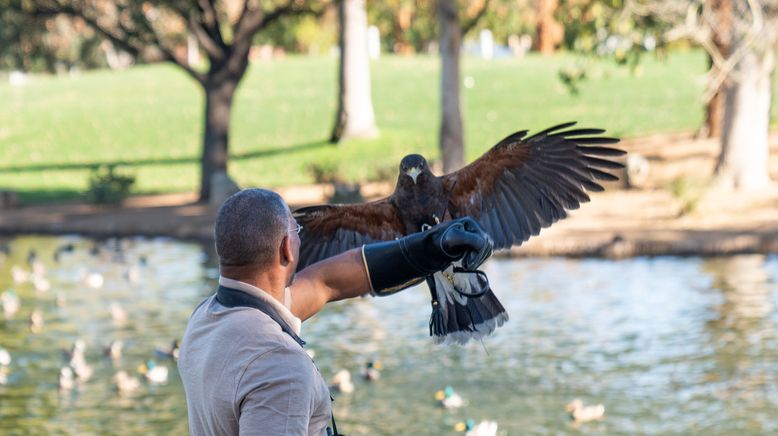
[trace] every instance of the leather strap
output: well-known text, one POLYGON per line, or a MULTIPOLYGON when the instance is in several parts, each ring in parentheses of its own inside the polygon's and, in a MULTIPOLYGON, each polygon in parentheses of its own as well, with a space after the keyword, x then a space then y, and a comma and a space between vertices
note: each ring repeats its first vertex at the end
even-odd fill
MULTIPOLYGON (((307 343, 300 338, 275 310, 272 306, 255 296, 239 290, 225 287, 220 285, 217 290, 216 296, 216 300, 225 307, 249 307, 254 308, 264 313, 280 325, 281 329, 286 333, 302 347, 307 343)), ((333 411, 331 416, 332 424, 332 428, 327 427, 327 434, 334 436, 345 436, 338 433, 333 411)), ((331 401, 335 401, 331 396, 331 401)))
POLYGON ((242 291, 222 286, 219 286, 216 296, 217 301, 225 307, 251 307, 261 311, 267 315, 277 323, 279 324, 283 331, 291 337, 302 347, 307 343, 300 338, 275 310, 273 307, 259 298, 242 291))

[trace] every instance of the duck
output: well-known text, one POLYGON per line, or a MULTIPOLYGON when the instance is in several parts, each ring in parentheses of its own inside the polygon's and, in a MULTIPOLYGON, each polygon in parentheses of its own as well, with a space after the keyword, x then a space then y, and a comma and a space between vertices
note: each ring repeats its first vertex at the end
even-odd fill
POLYGON ((5 367, 9 366, 12 360, 11 356, 7 349, 4 348, 0 346, 0 367, 5 367))
POLYGON ((33 285, 37 292, 43 293, 47 292, 51 289, 51 285, 48 279, 41 275, 35 274, 32 277, 32 281, 33 285))
POLYGON ((104 281, 102 274, 95 272, 89 272, 84 276, 83 281, 86 286, 93 289, 99 289, 103 287, 104 281))
POLYGON ((12 289, 9 289, 0 294, 0 303, 2 306, 4 314, 6 318, 10 318, 14 316, 20 309, 21 303, 20 299, 12 289))
POLYGON ((52 256, 53 260, 58 263, 59 263, 61 259, 61 255, 64 253, 72 253, 75 249, 75 245, 71 243, 66 243, 57 247, 52 256))
POLYGON ((61 368, 59 373, 58 384, 60 390, 64 391, 68 391, 72 389, 75 385, 74 374, 72 370, 69 366, 64 366, 66 367, 61 368))
POLYGON ((380 377, 380 370, 382 369, 382 365, 380 361, 375 361, 371 360, 366 363, 364 368, 360 371, 362 376, 365 380, 372 381, 378 380, 380 377))
POLYGON ((153 360, 148 360, 147 362, 140 365, 138 369, 138 372, 144 375, 144 376, 150 384, 165 384, 168 379, 168 368, 164 366, 157 365, 153 360))
POLYGON ((170 348, 160 347, 156 347, 154 350, 154 355, 161 358, 168 358, 177 361, 179 354, 179 344, 178 339, 174 339, 172 343, 170 348))
POLYGON ((92 366, 88 364, 84 361, 77 361, 74 365, 72 362, 70 366, 74 373, 75 373, 76 377, 79 382, 87 382, 93 376, 94 370, 92 366))
POLYGON ((460 422, 455 425, 455 431, 460 432, 465 432, 465 436, 496 436, 498 427, 497 423, 494 421, 484 420, 477 424, 476 425, 474 419, 468 419, 464 422, 460 422))
POLYGON ((127 372, 123 370, 120 370, 114 375, 113 380, 120 395, 126 395, 131 394, 137 391, 140 386, 140 382, 138 378, 129 376, 127 372))
POLYGON ((440 390, 436 392, 435 397, 438 402, 442 406, 446 408, 451 409, 459 408, 465 405, 465 401, 460 395, 455 392, 451 386, 447 386, 444 390, 440 390))
POLYGON ((127 318, 127 312, 120 304, 116 302, 112 302, 109 308, 113 322, 116 326, 122 326, 126 324, 127 318))
POLYGON ((132 285, 138 285, 141 281, 141 275, 140 271, 138 267, 134 265, 128 267, 124 274, 124 277, 128 283, 132 285))
POLYGON ((120 340, 112 340, 109 344, 104 351, 105 355, 113 360, 117 360, 121 358, 123 349, 123 342, 120 340))
POLYGON ((32 333, 38 333, 42 330, 44 323, 43 314, 39 309, 35 309, 31 314, 29 320, 29 328, 32 333))
POLYGON ((63 358, 67 361, 70 366, 76 366, 83 363, 86 363, 84 354, 86 349, 86 344, 84 340, 79 338, 75 340, 73 344, 69 350, 62 350, 63 358))
POLYGON ((586 407, 580 399, 575 399, 565 406, 565 409, 570 415, 573 420, 578 423, 583 423, 602 419, 604 416, 605 408, 602 404, 587 406, 586 407))
POLYGON ((354 390, 354 386, 351 380, 351 376, 349 371, 345 369, 342 369, 336 373, 332 379, 330 385, 330 389, 337 392, 344 393, 352 393, 354 390))
POLYGON ((18 266, 14 265, 11 269, 12 280, 17 284, 27 283, 30 279, 31 273, 18 266))

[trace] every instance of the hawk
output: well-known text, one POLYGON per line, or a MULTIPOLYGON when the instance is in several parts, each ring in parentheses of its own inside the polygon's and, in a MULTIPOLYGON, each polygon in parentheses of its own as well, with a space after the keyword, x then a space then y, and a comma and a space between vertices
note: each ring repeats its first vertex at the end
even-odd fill
MULTIPOLYGON (((479 222, 493 240, 495 251, 519 245, 555 222, 566 217, 568 212, 591 200, 586 191, 604 191, 598 181, 614 181, 619 179, 607 170, 620 170, 624 166, 613 159, 625 155, 624 151, 606 146, 619 142, 618 138, 602 137, 603 129, 572 128, 576 123, 570 121, 528 136, 526 130, 516 132, 501 140, 482 156, 460 170, 440 176, 434 175, 423 155, 411 154, 402 159, 394 193, 380 200, 358 204, 319 205, 297 209, 292 215, 302 225, 299 269, 323 259, 368 243, 394 239, 412 233, 422 231, 440 222, 467 216, 479 222)), ((433 314, 429 331, 436 343, 465 343, 471 339, 479 339, 491 333, 509 319, 507 313, 491 289, 486 275, 479 271, 473 275, 453 266, 426 279, 432 295, 433 314)))

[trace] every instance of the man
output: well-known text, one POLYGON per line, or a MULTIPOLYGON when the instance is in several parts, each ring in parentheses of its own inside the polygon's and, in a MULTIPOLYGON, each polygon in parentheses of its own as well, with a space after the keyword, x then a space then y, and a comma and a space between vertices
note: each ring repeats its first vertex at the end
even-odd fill
POLYGON ((178 364, 187 397, 190 433, 194 435, 260 434, 264 435, 305 434, 324 435, 331 417, 331 400, 327 386, 314 364, 302 348, 304 342, 299 338, 301 322, 316 314, 325 303, 364 295, 369 292, 378 296, 388 295, 416 283, 427 274, 444 269, 453 261, 460 260, 465 268, 476 269, 491 253, 492 241, 474 221, 466 218, 441 224, 427 231, 393 241, 365 245, 312 265, 295 274, 300 247, 299 226, 294 220, 288 207, 278 194, 263 189, 245 189, 228 198, 218 212, 215 224, 215 243, 220 262, 219 290, 196 307, 184 334, 178 364))

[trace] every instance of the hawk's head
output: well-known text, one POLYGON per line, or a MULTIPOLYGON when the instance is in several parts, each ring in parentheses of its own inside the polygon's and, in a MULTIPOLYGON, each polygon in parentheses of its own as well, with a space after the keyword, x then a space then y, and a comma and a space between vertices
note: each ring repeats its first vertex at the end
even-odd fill
MULTIPOLYGON (((419 175, 431 175, 428 164, 425 158, 417 153, 405 156, 401 161, 400 166, 400 176, 401 182, 404 176, 410 177, 414 185, 421 181, 419 175)), ((422 180, 425 176, 421 176, 422 180)))

